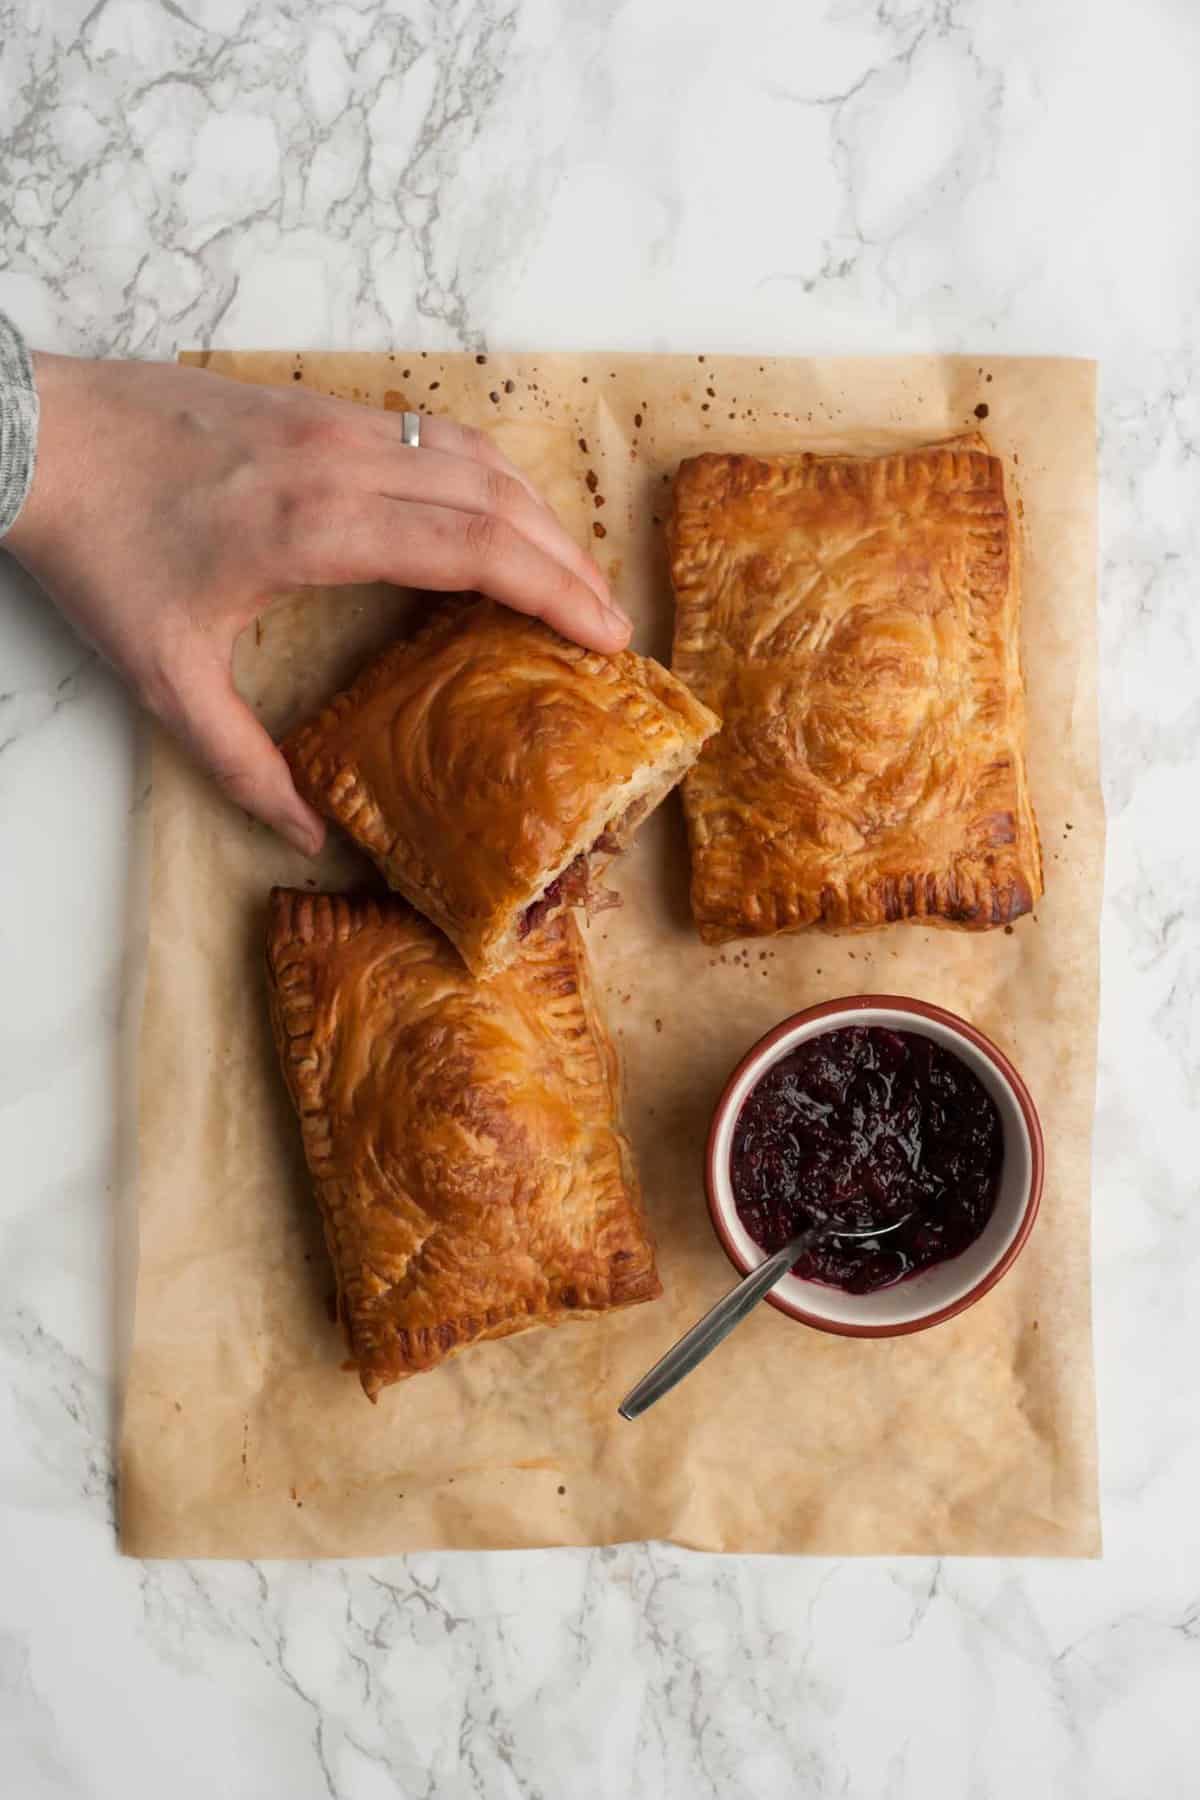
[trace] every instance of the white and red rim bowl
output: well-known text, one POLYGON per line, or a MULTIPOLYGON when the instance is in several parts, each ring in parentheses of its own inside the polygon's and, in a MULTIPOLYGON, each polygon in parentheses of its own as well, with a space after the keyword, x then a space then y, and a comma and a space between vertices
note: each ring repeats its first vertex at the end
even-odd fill
POLYGON ((959 1314, 989 1292, 1014 1263, 1032 1230, 1041 1198, 1045 1151, 1037 1110, 1021 1076, 1003 1052, 977 1028, 949 1011, 909 997, 855 996, 811 1007, 784 1020, 750 1049, 731 1074, 714 1111, 706 1152, 706 1189, 714 1231, 737 1271, 746 1274, 765 1258, 737 1215, 730 1172, 732 1140, 738 1115, 749 1092, 772 1065, 809 1038, 848 1026, 874 1026, 923 1034, 953 1052, 975 1073, 997 1106, 1002 1123, 1004 1151, 999 1195, 992 1216, 978 1239, 960 1255, 870 1294, 856 1295, 788 1273, 767 1296, 768 1302, 791 1318, 826 1332, 861 1337, 900 1336, 934 1326, 959 1314))

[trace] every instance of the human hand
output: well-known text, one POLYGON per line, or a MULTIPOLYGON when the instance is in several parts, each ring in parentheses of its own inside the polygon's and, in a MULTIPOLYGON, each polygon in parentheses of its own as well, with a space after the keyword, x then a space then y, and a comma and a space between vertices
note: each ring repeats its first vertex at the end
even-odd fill
POLYGON ((78 628, 127 678, 137 696, 206 764, 230 798, 310 854, 321 847, 325 826, 296 792, 283 756, 232 686, 231 659, 236 637, 278 593, 297 586, 384 581, 432 590, 478 590, 599 651, 616 652, 629 640, 629 621, 613 607, 603 575, 522 477, 482 435, 436 417, 423 419, 420 450, 402 446, 400 416, 307 393, 242 384, 198 370, 153 363, 86 361, 38 354, 34 360, 41 410, 36 473, 30 495, 4 542, 78 628))

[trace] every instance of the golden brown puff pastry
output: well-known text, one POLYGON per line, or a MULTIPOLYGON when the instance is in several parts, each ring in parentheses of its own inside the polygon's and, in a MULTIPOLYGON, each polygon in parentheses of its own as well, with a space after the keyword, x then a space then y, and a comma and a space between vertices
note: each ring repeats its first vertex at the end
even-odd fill
POLYGON ((542 624, 481 600, 445 607, 417 636, 390 647, 317 717, 286 740, 283 749, 302 795, 342 826, 378 863, 388 882, 448 934, 473 972, 487 976, 509 964, 532 924, 557 904, 583 898, 589 853, 604 859, 620 850, 635 827, 677 783, 718 723, 674 675, 631 651, 606 658, 568 642, 542 624))
POLYGON ((427 1369, 474 1343, 651 1299, 661 1292, 629 1145, 619 1126, 616 1058, 596 1008, 580 937, 569 912, 546 923, 507 971, 485 985, 471 976, 444 937, 403 902, 274 889, 269 902, 267 953, 272 1023, 285 1078, 297 1111, 338 1283, 339 1309, 364 1390, 373 1401, 383 1386, 427 1369))
POLYGON ((692 905, 700 936, 709 943, 806 927, 866 928, 901 919, 976 929, 1003 925, 1031 909, 1042 891, 1041 855, 1024 762, 1024 689, 1019 661, 1019 566, 1000 462, 976 434, 911 452, 878 457, 701 455, 680 465, 669 539, 677 604, 674 669, 724 721, 683 784, 692 856, 692 905))

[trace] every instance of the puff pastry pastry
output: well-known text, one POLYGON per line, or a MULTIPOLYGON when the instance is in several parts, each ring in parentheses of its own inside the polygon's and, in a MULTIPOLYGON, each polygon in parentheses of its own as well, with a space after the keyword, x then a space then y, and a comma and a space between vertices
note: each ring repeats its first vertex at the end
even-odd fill
POLYGON ((482 600, 447 607, 414 637, 390 648, 320 714, 283 743, 298 788, 313 805, 338 822, 375 859, 388 882, 448 934, 474 973, 491 975, 511 961, 532 925, 560 904, 584 897, 590 855, 602 862, 623 848, 633 830, 678 782, 718 723, 677 678, 651 660, 626 651, 608 659, 567 642, 542 624, 482 600))
POLYGON ((618 1124, 616 1059, 596 1009, 580 938, 570 912, 549 921, 508 970, 487 985, 475 981, 443 937, 399 898, 367 899, 276 889, 270 896, 267 941, 271 1017, 284 1075, 297 1111, 338 1283, 339 1310, 363 1387, 373 1401, 385 1385, 423 1371, 474 1343, 651 1299, 661 1292, 629 1145, 618 1124))
POLYGON ((812 926, 855 929, 901 920, 977 929, 1003 925, 1031 909, 1042 891, 1041 855, 1024 762, 1024 690, 1019 658, 1018 558, 1000 462, 976 434, 914 451, 880 457, 702 455, 680 465, 669 538, 677 606, 674 669, 724 721, 683 785, 692 857, 692 905, 700 936, 709 943, 812 926))

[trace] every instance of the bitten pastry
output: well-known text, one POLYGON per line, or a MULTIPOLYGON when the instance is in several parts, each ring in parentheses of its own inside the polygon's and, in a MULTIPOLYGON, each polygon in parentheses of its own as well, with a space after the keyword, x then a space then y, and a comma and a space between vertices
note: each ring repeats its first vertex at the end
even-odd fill
POLYGON ((376 860, 387 881, 447 934, 473 972, 488 977, 510 963, 530 929, 558 907, 585 899, 591 858, 597 867, 624 848, 635 828, 678 782, 718 723, 675 676, 632 651, 606 658, 569 643, 540 623, 483 600, 448 607, 413 638, 394 645, 369 665, 354 685, 282 744, 301 794, 337 822, 376 860))
POLYGON ((338 1284, 339 1310, 364 1390, 373 1401, 384 1386, 425 1370, 475 1343, 652 1299, 661 1292, 630 1148, 618 1121, 616 1059, 595 1004, 579 933, 569 912, 548 922, 508 970, 486 985, 473 979, 444 937, 403 902, 274 889, 269 902, 267 953, 271 1017, 283 1073, 297 1112, 338 1284))
POLYGON ((705 455, 683 462, 676 477, 670 544, 677 611, 673 667, 724 723, 683 784, 692 858, 692 907, 700 935, 708 943, 816 926, 856 929, 903 921, 978 929, 1005 925, 1031 909, 1042 891, 1041 855, 1024 762, 1024 692, 1019 656, 1019 564, 1000 462, 974 434, 914 451, 879 457, 705 455))

